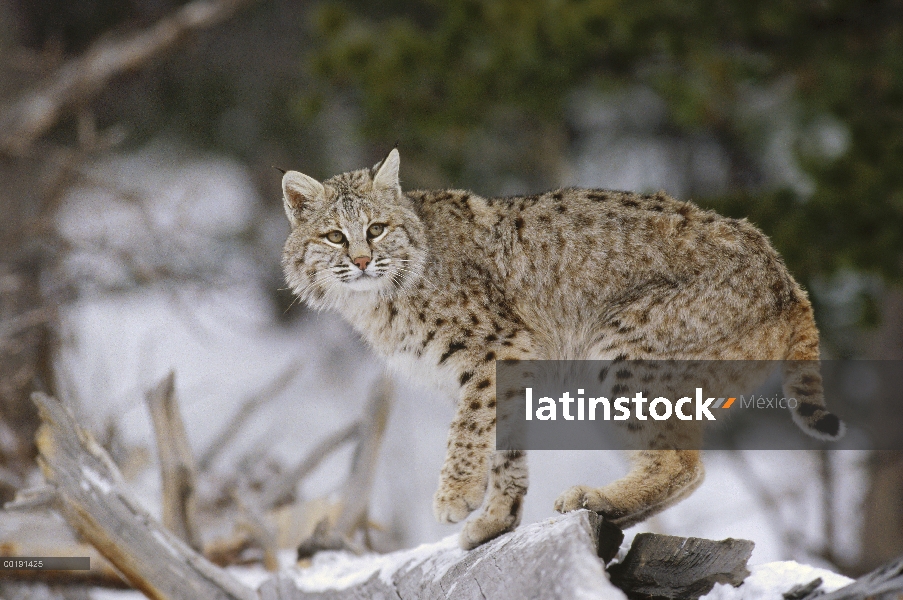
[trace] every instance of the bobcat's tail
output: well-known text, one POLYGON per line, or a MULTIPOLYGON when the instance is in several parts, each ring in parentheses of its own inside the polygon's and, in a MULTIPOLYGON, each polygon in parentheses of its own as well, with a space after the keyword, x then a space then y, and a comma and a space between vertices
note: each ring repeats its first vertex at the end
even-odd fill
POLYGON ((818 333, 813 317, 811 305, 806 299, 797 306, 793 320, 793 328, 788 353, 783 365, 783 393, 788 398, 794 398, 798 401, 793 411, 793 420, 804 432, 816 438, 826 440, 837 440, 845 434, 845 424, 838 417, 827 410, 824 399, 823 384, 820 371, 818 333))

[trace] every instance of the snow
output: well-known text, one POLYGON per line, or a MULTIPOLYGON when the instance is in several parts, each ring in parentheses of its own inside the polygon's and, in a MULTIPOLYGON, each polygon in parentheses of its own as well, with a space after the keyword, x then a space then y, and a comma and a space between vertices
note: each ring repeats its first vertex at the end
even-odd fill
MULTIPOLYGON (((373 553, 357 556, 347 552, 337 551, 320 552, 315 555, 310 566, 305 568, 296 567, 294 560, 295 551, 284 551, 279 554, 280 570, 292 575, 299 589, 308 592, 321 592, 329 590, 342 590, 363 583, 375 575, 388 585, 392 585, 393 574, 405 572, 420 565, 436 574, 435 580, 440 578, 467 554, 458 547, 457 535, 450 535, 436 543, 423 544, 414 548, 387 554, 373 553)), ((231 567, 227 570, 244 584, 255 589, 272 576, 260 567, 231 567)))
MULTIPOLYGON (((228 573, 243 585, 251 589, 256 589, 266 581, 272 577, 273 573, 268 572, 261 566, 233 566, 228 568, 228 573)), ((280 560, 280 568, 282 568, 280 560)))
POLYGON ((385 555, 371 554, 358 557, 344 552, 319 552, 313 559, 311 567, 294 572, 294 578, 300 590, 308 592, 317 592, 345 589, 364 582, 377 573, 384 583, 391 585, 393 575, 401 571, 406 572, 420 565, 426 569, 435 569, 437 580, 465 556, 466 552, 458 547, 457 535, 451 535, 438 542, 420 545, 412 549, 385 555))
POLYGON ((821 578, 823 582, 819 589, 825 592, 830 592, 845 586, 854 580, 825 569, 801 564, 794 561, 781 561, 757 565, 750 567, 750 576, 737 588, 727 584, 717 584, 710 593, 702 597, 701 600, 783 600, 782 594, 797 585, 809 583, 817 578, 821 578))
POLYGON ((83 291, 130 286, 136 278, 153 277, 158 270, 189 277, 203 271, 209 280, 214 275, 227 279, 253 278, 255 264, 229 238, 240 234, 255 221, 256 191, 245 167, 221 157, 192 156, 163 143, 156 143, 138 152, 110 157, 89 167, 80 184, 69 191, 56 217, 58 232, 72 246, 64 261, 65 270, 83 291))

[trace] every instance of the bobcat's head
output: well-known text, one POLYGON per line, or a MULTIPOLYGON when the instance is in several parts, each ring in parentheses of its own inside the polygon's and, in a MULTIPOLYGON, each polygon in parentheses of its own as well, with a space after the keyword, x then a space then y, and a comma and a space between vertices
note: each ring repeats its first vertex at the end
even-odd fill
POLYGON ((282 182, 285 210, 292 227, 283 254, 283 267, 289 285, 300 298, 318 309, 339 305, 352 294, 372 294, 389 297, 406 288, 421 275, 426 258, 426 240, 421 222, 414 211, 410 200, 402 194, 398 178, 399 154, 394 148, 386 158, 371 169, 362 169, 335 176, 322 182, 295 171, 285 172, 282 182))

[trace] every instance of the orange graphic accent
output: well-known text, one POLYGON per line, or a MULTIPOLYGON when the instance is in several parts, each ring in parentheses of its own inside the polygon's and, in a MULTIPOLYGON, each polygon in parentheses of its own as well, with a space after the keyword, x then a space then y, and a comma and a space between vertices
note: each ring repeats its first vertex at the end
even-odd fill
POLYGON ((722 408, 726 409, 730 407, 735 400, 737 398, 732 397, 730 398, 728 398, 727 402, 724 404, 722 408))

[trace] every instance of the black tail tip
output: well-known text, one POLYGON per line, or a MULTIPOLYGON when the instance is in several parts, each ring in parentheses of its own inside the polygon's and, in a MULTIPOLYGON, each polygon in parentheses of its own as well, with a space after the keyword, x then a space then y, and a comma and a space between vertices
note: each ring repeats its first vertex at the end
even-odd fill
POLYGON ((844 425, 842 421, 835 415, 831 413, 826 413, 817 420, 814 424, 814 429, 821 434, 833 439, 837 439, 843 435, 844 425))
POLYGON ((821 407, 817 407, 811 411, 809 406, 801 405, 803 410, 797 410, 793 412, 793 420, 803 431, 814 438, 826 441, 835 441, 843 437, 846 431, 846 425, 840 418, 821 407))

